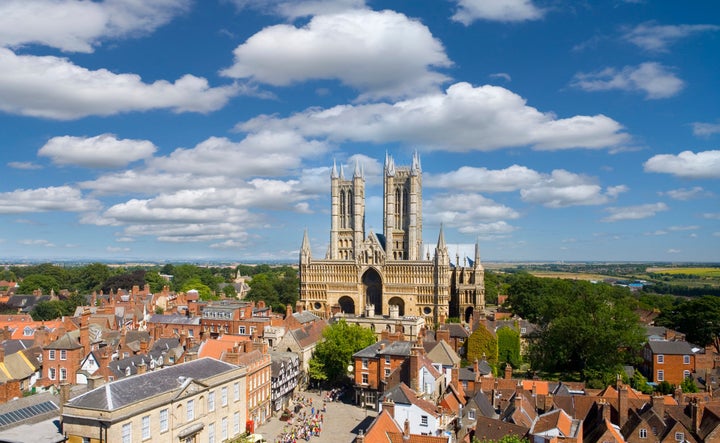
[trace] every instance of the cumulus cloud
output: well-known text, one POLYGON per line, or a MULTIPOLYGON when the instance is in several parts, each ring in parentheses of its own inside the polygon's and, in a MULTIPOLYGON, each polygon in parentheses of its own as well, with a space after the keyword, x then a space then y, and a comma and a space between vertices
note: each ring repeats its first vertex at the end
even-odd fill
POLYGON ((146 140, 117 139, 114 134, 104 134, 94 137, 83 137, 65 136, 53 137, 38 151, 38 155, 51 158, 52 162, 57 165, 72 165, 93 168, 114 168, 121 167, 138 160, 151 157, 157 149, 152 143, 146 140))
POLYGON ((22 245, 29 246, 55 247, 56 245, 49 241, 45 239, 22 239, 17 241, 17 243, 22 245))
POLYGON ((691 25, 687 24, 675 25, 659 25, 654 22, 647 22, 638 25, 624 34, 623 38, 641 48, 649 51, 660 52, 666 51, 671 44, 681 39, 700 33, 720 30, 720 26, 705 24, 697 24, 691 25))
POLYGON ((659 193, 662 195, 666 195, 673 199, 678 200, 689 200, 709 195, 710 193, 706 192, 702 187, 697 186, 692 188, 681 188, 668 191, 664 193, 659 193))
POLYGON ((361 98, 408 96, 433 89, 447 80, 447 76, 432 70, 452 65, 440 41, 434 38, 428 28, 417 20, 413 20, 400 13, 389 11, 354 10, 341 13, 315 16, 302 28, 284 24, 266 28, 254 35, 234 50, 234 65, 220 72, 224 76, 277 86, 286 86, 303 81, 321 79, 334 79, 361 92, 361 98))
POLYGON ((100 205, 97 200, 85 198, 79 190, 66 186, 60 186, 58 187, 49 187, 33 189, 20 189, 9 192, 0 193, 0 214, 18 214, 22 213, 56 211, 67 212, 80 212, 98 209, 100 205))
POLYGON ((206 79, 190 75, 185 75, 173 83, 163 80, 159 80, 149 84, 143 82, 139 75, 131 74, 116 74, 105 69, 91 70, 78 66, 64 58, 49 56, 17 55, 8 49, 0 48, 0 110, 14 114, 63 120, 75 119, 92 115, 107 116, 124 112, 169 109, 175 112, 197 112, 206 113, 223 107, 230 98, 238 93, 238 86, 210 87, 206 79))
POLYGON ((532 20, 536 20, 542 18, 544 14, 543 10, 534 5, 532 0, 454 0, 458 6, 457 10, 451 18, 465 25, 468 25, 479 19, 483 20, 507 22, 515 22, 532 20))
POLYGON ((189 9, 190 0, 155 0, 151 1, 119 0, 91 1, 69 0, 4 0, 0 5, 0 46, 15 47, 30 44, 37 44, 51 47, 70 52, 92 52, 94 47, 107 38, 138 37, 153 31, 189 9))
POLYGON ((622 207, 610 207, 605 209, 605 211, 611 214, 601 220, 605 222, 613 222, 625 220, 636 220, 643 219, 655 216, 659 212, 666 211, 670 208, 665 203, 659 202, 659 203, 622 207))
POLYGON ((720 121, 716 123, 710 123, 696 122, 692 123, 693 133, 695 136, 706 137, 716 134, 720 133, 720 121))
POLYGON ((595 180, 585 176, 576 174, 563 170, 554 170, 550 175, 528 188, 520 190, 523 201, 540 204, 552 208, 559 208, 580 205, 597 205, 606 203, 615 198, 618 194, 627 190, 626 186, 619 186, 608 188, 605 193, 600 185, 595 184, 595 180))
POLYGON ((657 155, 652 157, 644 163, 644 171, 649 172, 666 173, 674 175, 681 178, 698 179, 713 179, 720 178, 720 150, 711 150, 698 152, 684 151, 676 155, 670 154, 665 154, 657 155))
POLYGON ((501 170, 492 170, 482 167, 481 168, 464 166, 457 170, 441 174, 424 174, 424 186, 452 189, 457 189, 463 191, 492 192, 510 192, 534 185, 542 180, 542 174, 525 166, 513 165, 501 170))
POLYGON ((158 157, 148 161, 149 166, 175 173, 192 173, 202 176, 223 175, 245 178, 255 176, 280 176, 300 166, 303 158, 323 155, 329 148, 324 142, 306 140, 294 131, 262 131, 248 135, 241 142, 235 142, 223 137, 210 137, 191 149, 178 148, 167 156, 158 157))
POLYGON ((515 229, 505 222, 506 219, 515 219, 520 216, 518 212, 511 208, 477 194, 469 193, 459 193, 457 194, 437 194, 423 203, 423 216, 426 221, 435 224, 441 224, 457 228, 461 233, 493 234, 508 233, 515 229))
POLYGON ((676 95, 684 88, 684 82, 663 65, 655 62, 648 62, 635 66, 627 66, 619 70, 615 68, 607 68, 594 73, 577 73, 570 85, 586 91, 604 91, 611 90, 640 91, 645 93, 647 99, 657 99, 668 98, 676 95))
POLYGON ((523 98, 504 88, 490 85, 474 87, 467 83, 458 83, 449 87, 445 93, 432 93, 394 103, 377 103, 361 105, 342 105, 327 109, 312 108, 285 118, 263 115, 238 125, 240 129, 248 132, 267 131, 296 131, 306 137, 325 137, 334 141, 372 142, 379 144, 399 142, 417 146, 460 152, 481 151, 530 145, 537 149, 597 148, 612 147, 629 139, 619 123, 603 115, 589 116, 580 115, 562 119, 551 113, 543 113, 527 105, 523 98))
POLYGON ((250 8, 292 19, 309 16, 323 14, 331 14, 353 9, 360 9, 365 7, 365 0, 231 0, 239 9, 250 8))

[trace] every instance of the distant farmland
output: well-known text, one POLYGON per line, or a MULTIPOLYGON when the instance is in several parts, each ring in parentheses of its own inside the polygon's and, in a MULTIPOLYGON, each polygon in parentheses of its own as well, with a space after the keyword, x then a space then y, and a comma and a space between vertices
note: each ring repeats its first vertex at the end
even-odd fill
POLYGON ((646 272, 651 273, 674 275, 689 275, 696 276, 700 278, 720 278, 720 268, 714 267, 678 268, 674 267, 670 268, 662 268, 658 267, 656 268, 648 268, 646 272))

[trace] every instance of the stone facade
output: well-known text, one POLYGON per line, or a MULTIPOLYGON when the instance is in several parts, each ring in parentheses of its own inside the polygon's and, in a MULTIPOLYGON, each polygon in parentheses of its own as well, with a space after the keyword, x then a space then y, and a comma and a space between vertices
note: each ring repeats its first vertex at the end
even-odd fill
POLYGON ((484 272, 476 243, 474 259, 465 259, 461 266, 459 255, 452 267, 441 226, 433 256, 428 251, 423 257, 422 222, 422 174, 419 157, 415 153, 411 166, 396 167, 393 159, 388 156, 385 161, 383 184, 383 234, 365 233, 365 182, 363 172, 357 163, 351 179, 346 179, 343 170, 333 166, 331 177, 331 227, 329 248, 325 259, 312 259, 307 232, 303 239, 300 254, 300 307, 326 319, 338 311, 353 315, 365 315, 369 311, 375 315, 390 316, 392 307, 397 307, 400 316, 422 316, 428 324, 442 323, 449 316, 460 317, 467 321, 473 309, 483 309, 485 305, 484 272))

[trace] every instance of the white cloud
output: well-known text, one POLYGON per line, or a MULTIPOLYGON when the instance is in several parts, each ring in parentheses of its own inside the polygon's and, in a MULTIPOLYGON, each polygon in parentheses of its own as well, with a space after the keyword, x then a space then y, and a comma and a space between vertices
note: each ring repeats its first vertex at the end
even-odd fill
POLYGON ((658 25, 653 22, 648 22, 637 25, 636 27, 624 34, 623 38, 643 49, 650 51, 663 52, 667 50, 668 46, 676 41, 699 33, 720 30, 720 26, 715 25, 701 24, 691 25, 687 24, 677 25, 658 25))
POLYGON ((8 167, 10 167, 14 169, 27 170, 35 170, 42 169, 42 166, 31 162, 18 162, 12 161, 14 162, 9 162, 7 163, 8 167))
POLYGON ((148 1, 126 0, 87 1, 73 0, 4 0, 0 5, 0 46, 16 47, 29 44, 38 44, 72 52, 92 52, 94 47, 107 38, 138 37, 153 31, 171 20, 177 15, 187 10, 190 4, 190 0, 158 0, 148 1))
POLYGON ((668 230, 671 231, 675 232, 680 231, 687 231, 696 230, 700 229, 700 227, 696 225, 690 225, 686 226, 672 226, 668 227, 668 230))
POLYGON ((458 5, 458 9, 452 17, 452 19, 468 26, 477 19, 507 22, 513 22, 539 19, 543 17, 544 11, 534 5, 532 0, 454 0, 458 5))
POLYGON ((597 205, 606 203, 617 196, 621 192, 625 192, 627 188, 623 186, 610 187, 604 194, 601 186, 597 185, 593 179, 563 170, 554 170, 549 177, 545 176, 543 180, 526 189, 521 190, 521 198, 527 202, 541 204, 546 207, 557 208, 580 205, 597 205))
POLYGON ((663 230, 658 230, 651 232, 647 232, 643 235, 650 236, 658 236, 667 235, 668 233, 667 231, 663 230))
POLYGON ((670 254, 674 254, 682 252, 678 249, 676 249, 670 248, 672 249, 668 249, 666 252, 670 254))
POLYGON ((506 73, 494 73, 489 75, 490 78, 499 79, 497 78, 505 80, 506 82, 510 82, 512 80, 510 75, 506 73))
POLYGON ((720 133, 720 122, 714 123, 709 123, 696 122, 692 123, 693 129, 693 133, 695 136, 706 137, 716 134, 720 133))
POLYGON ((617 194, 628 191, 625 185, 609 187, 603 192, 602 187, 596 184, 594 179, 562 170, 555 170, 550 174, 543 174, 523 166, 513 165, 505 169, 499 170, 489 170, 485 168, 463 167, 455 171, 443 174, 426 176, 425 182, 426 186, 466 191, 485 192, 506 192, 519 190, 523 201, 541 204, 548 207, 557 208, 578 205, 592 205, 603 204, 617 197, 617 194))
POLYGON ((121 167, 138 160, 150 157, 157 149, 151 142, 144 140, 118 139, 112 134, 104 134, 94 137, 79 137, 67 136, 53 137, 38 151, 38 155, 50 157, 53 163, 59 165, 73 165, 94 168, 112 168, 121 167))
POLYGON ((684 82, 672 73, 667 67, 655 62, 648 62, 635 66, 627 66, 620 70, 613 68, 607 68, 594 73, 580 73, 576 74, 571 84, 575 87, 588 91, 622 90, 627 91, 641 91, 645 93, 647 99, 659 99, 671 97, 676 95, 684 88, 684 82))
POLYGON ((720 178, 720 150, 709 150, 695 153, 691 151, 684 151, 676 155, 670 154, 665 154, 657 155, 652 157, 644 163, 644 170, 647 172, 668 173, 681 178, 698 179, 707 179, 720 178))
POLYGON ((681 188, 673 190, 668 191, 664 193, 659 193, 662 195, 666 195, 676 200, 689 200, 709 195, 710 193, 705 191, 702 187, 697 186, 692 188, 681 188))
POLYGON ((234 65, 222 71, 221 75, 277 86, 286 86, 302 81, 318 79, 334 79, 361 92, 361 98, 407 96, 434 89, 448 79, 445 75, 432 71, 432 68, 447 67, 451 64, 440 41, 434 38, 426 26, 399 13, 391 11, 354 10, 342 13, 315 16, 302 29, 289 25, 277 25, 263 29, 234 50, 234 65))
POLYGON ((657 214, 659 212, 666 211, 670 208, 664 203, 660 202, 660 203, 637 205, 638 206, 618 207, 610 207, 605 209, 605 211, 611 214, 601 220, 605 222, 613 222, 625 220, 637 220, 651 217, 657 214))
POLYGON ((437 194, 423 203, 423 216, 425 221, 434 224, 443 224, 450 227, 456 227, 461 233, 491 234, 510 233, 514 228, 507 224, 503 219, 515 219, 520 216, 515 210, 478 194, 466 193, 458 193, 456 194, 437 194))
POLYGON ((720 213, 705 213, 701 216, 703 216, 703 218, 713 220, 720 220, 720 213))
POLYGON ((20 189, 13 191, 0 193, 0 214, 14 214, 40 212, 54 211, 69 212, 78 212, 91 211, 99 208, 100 205, 98 201, 84 198, 79 190, 66 186, 50 187, 34 189, 20 189))
POLYGON ((360 9, 365 7, 365 0, 231 0, 239 9, 248 8, 252 8, 291 19, 322 14, 331 14, 353 9, 360 9))
POLYGON ((485 167, 480 168, 465 166, 451 172, 440 174, 424 174, 423 180, 425 186, 450 189, 456 189, 462 191, 491 192, 505 192, 514 191, 537 184, 542 180, 542 174, 525 166, 514 165, 501 170, 489 170, 485 167))
POLYGON ((56 245, 49 241, 44 239, 22 239, 17 241, 19 244, 27 246, 36 246, 51 247, 55 247, 56 245))
POLYGON ((626 141, 628 137, 619 123, 603 115, 589 116, 580 115, 559 120, 553 113, 543 113, 527 105, 523 98, 504 88, 490 85, 474 87, 467 83, 458 83, 449 87, 445 93, 434 93, 394 103, 378 103, 362 105, 344 105, 326 109, 311 108, 283 119, 272 116, 263 115, 238 125, 240 129, 251 132, 264 131, 296 131, 306 137, 325 137, 334 141, 371 142, 381 144, 400 142, 416 146, 460 152, 489 150, 530 145, 537 149, 596 148, 610 147, 626 141))
POLYGON ((169 109, 175 112, 197 112, 206 113, 223 107, 230 98, 238 93, 237 86, 210 87, 206 79, 190 75, 185 75, 173 83, 163 80, 156 81, 150 84, 143 82, 139 75, 131 74, 116 74, 105 69, 91 70, 75 65, 67 59, 51 56, 18 55, 7 49, 0 48, 0 110, 14 114, 63 120, 76 119, 92 115, 107 116, 124 112, 169 109))
POLYGON ((300 166, 303 158, 323 155, 328 149, 327 144, 316 141, 307 141, 295 132, 287 131, 262 131, 262 132, 250 134, 240 142, 234 142, 222 137, 211 137, 191 149, 178 148, 167 156, 155 158, 147 162, 149 166, 175 173, 190 173, 202 176, 222 175, 245 178, 255 176, 281 176, 300 166))
POLYGON ((127 247, 118 247, 108 246, 106 249, 107 252, 115 253, 122 252, 129 252, 131 249, 127 247))

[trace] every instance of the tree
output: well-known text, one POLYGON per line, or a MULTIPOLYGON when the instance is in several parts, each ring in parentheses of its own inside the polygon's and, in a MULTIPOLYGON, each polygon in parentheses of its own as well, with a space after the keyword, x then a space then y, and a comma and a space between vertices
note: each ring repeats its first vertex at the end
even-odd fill
POLYGON ((31 294, 36 290, 41 290, 43 294, 49 294, 53 288, 56 292, 60 289, 60 285, 56 278, 49 275, 33 274, 24 278, 20 283, 16 293, 21 294, 31 294))
POLYGON ((510 285, 508 289, 508 298, 506 302, 511 307, 513 312, 523 318, 528 320, 533 323, 538 323, 541 316, 542 306, 541 291, 543 287, 542 280, 527 273, 526 272, 515 274, 510 278, 510 285))
POLYGON ((99 263, 94 263, 80 268, 75 273, 75 288, 80 291, 85 292, 90 292, 100 290, 104 282, 108 280, 112 274, 110 268, 106 265, 99 263))
POLYGON ((323 330, 323 341, 317 344, 314 354, 310 362, 310 377, 315 380, 322 381, 338 381, 347 375, 347 367, 352 363, 352 355, 376 342, 374 331, 357 325, 348 325, 343 319, 328 327, 323 330))
POLYGON ((233 285, 229 284, 226 284, 222 289, 223 294, 227 297, 229 298, 233 298, 237 297, 237 291, 233 285))
POLYGON ((467 339, 467 359, 470 361, 486 359, 489 364, 495 365, 498 361, 498 345, 497 340, 489 330, 481 324, 467 339))
POLYGON ((520 335, 517 330, 506 326, 500 328, 496 331, 498 347, 498 360, 501 367, 505 365, 502 363, 509 363, 513 368, 517 368, 521 365, 520 344, 520 335))
POLYGON ((198 278, 193 278, 186 281, 184 285, 181 289, 181 292, 187 292, 191 290, 197 290, 199 294, 200 299, 205 300, 214 300, 219 299, 208 286, 202 283, 202 281, 198 278))
POLYGON ((686 339, 690 342, 703 346, 711 345, 714 346, 716 351, 720 353, 720 297, 714 296, 706 296, 685 301, 678 298, 678 305, 670 311, 664 311, 659 318, 658 324, 670 327, 686 334, 686 339))
POLYGON ((652 394, 653 389, 648 383, 647 377, 646 379, 641 372, 637 370, 635 370, 632 378, 630 382, 631 387, 635 389, 640 391, 645 394, 652 394))
POLYGON ((66 306, 60 300, 51 300, 47 301, 43 301, 36 304, 30 314, 34 321, 47 321, 56 319, 62 317, 63 315, 67 315, 65 310, 66 306))
POLYGON ((138 270, 131 272, 126 272, 116 275, 111 276, 103 283, 101 288, 104 293, 108 293, 112 291, 116 291, 119 289, 131 290, 135 286, 143 287, 145 284, 145 275, 146 271, 142 270, 138 270))
POLYGON ((534 368, 554 372, 558 371, 580 373, 587 380, 603 381, 612 379, 621 369, 621 365, 634 364, 644 339, 643 331, 633 310, 637 303, 626 288, 616 287, 605 284, 594 284, 584 281, 573 281, 554 279, 534 280, 539 288, 525 288, 532 280, 524 277, 522 292, 538 298, 532 304, 539 327, 538 332, 530 340, 529 353, 530 363, 534 368))
POLYGON ((680 386, 683 392, 688 393, 696 393, 698 392, 698 388, 696 384, 692 378, 691 377, 687 377, 682 381, 680 386))

